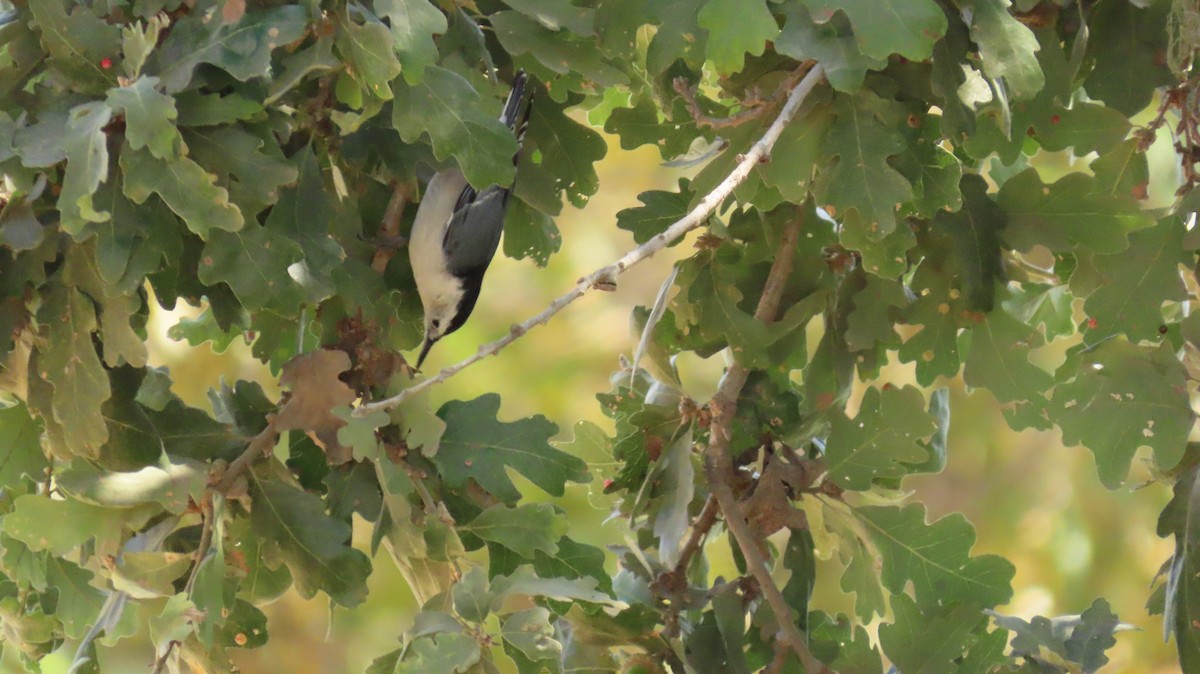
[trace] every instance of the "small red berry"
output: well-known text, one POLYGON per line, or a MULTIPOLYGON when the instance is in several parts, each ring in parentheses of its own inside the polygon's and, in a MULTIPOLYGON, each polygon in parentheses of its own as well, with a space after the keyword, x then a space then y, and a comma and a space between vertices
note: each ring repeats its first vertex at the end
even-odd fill
POLYGON ((613 483, 613 479, 609 478, 610 479, 605 479, 603 484, 604 488, 605 489, 606 489, 610 488, 613 483))
POLYGON ((1093 318, 1089 318, 1087 324, 1089 329, 1095 329, 1098 327, 1098 323, 1097 319, 1093 318))
POLYGON ((1057 124, 1061 121, 1061 117, 1056 114, 1052 116, 1051 121, 1052 124, 1057 124))
POLYGON ((106 70, 111 68, 113 64, 112 59, 108 57, 101 58, 100 64, 101 68, 106 70))

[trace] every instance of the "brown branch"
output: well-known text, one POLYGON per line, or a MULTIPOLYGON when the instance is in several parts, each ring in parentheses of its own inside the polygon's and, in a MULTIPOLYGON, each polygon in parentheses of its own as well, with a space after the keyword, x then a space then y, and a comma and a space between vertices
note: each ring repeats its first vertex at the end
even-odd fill
POLYGON ((228 492, 238 477, 243 473, 257 460, 264 457, 275 444, 277 433, 275 429, 275 418, 270 416, 267 426, 248 443, 246 450, 229 464, 214 487, 217 491, 228 492))
POLYGON ((387 243, 399 240, 399 228, 401 217, 411 195, 411 189, 408 183, 397 182, 393 186, 392 194, 381 221, 378 238, 381 242, 374 255, 371 264, 372 269, 378 273, 384 272, 396 252, 396 247, 387 243))
MULTIPOLYGON (((725 517, 726 525, 738 544, 745 558, 748 569, 757 581, 779 624, 780 633, 777 637, 794 650, 808 674, 816 674, 829 671, 809 650, 805 637, 794 621, 791 610, 771 575, 765 552, 746 521, 732 487, 735 476, 730 449, 733 420, 736 414, 738 400, 750 372, 735 356, 735 360, 726 371, 720 387, 710 403, 713 413, 709 442, 704 451, 705 471, 711 489, 725 517)), ((783 289, 791 272, 794 254, 801 227, 800 220, 794 220, 786 226, 774 261, 755 312, 755 318, 765 323, 773 322, 777 313, 783 289)))
POLYGON ((695 208, 659 234, 625 254, 618 260, 595 271, 580 279, 574 288, 555 300, 543 311, 521 323, 512 326, 508 334, 493 342, 481 346, 475 354, 461 362, 445 368, 433 376, 388 398, 361 405, 353 411, 356 417, 366 416, 377 410, 388 410, 420 392, 446 380, 478 361, 495 354, 528 332, 532 328, 545 323, 571 303, 593 288, 611 287, 618 276, 633 266, 649 258, 703 223, 764 158, 769 157, 771 149, 808 95, 824 77, 824 71, 819 64, 811 67, 791 92, 779 115, 759 140, 743 155, 728 176, 700 201, 695 208))
POLYGON ((693 522, 691 534, 680 552, 679 559, 671 571, 660 574, 651 586, 657 594, 670 601, 664 616, 664 628, 661 632, 665 638, 674 638, 679 632, 679 614, 686 608, 684 602, 688 587, 687 576, 687 569, 691 559, 698 551, 707 535, 716 521, 719 510, 715 497, 711 493, 701 511, 693 522))
POLYGON ((696 87, 690 85, 686 78, 680 77, 673 80, 673 88, 683 98, 688 111, 697 126, 705 126, 715 129, 737 126, 762 116, 791 91, 810 68, 811 64, 805 64, 787 77, 770 97, 764 99, 754 94, 743 102, 745 109, 728 117, 722 118, 709 116, 702 110, 696 97, 696 87))
POLYGON ((184 589, 185 594, 190 597, 201 566, 211 546, 214 526, 213 519, 213 509, 211 492, 207 492, 199 507, 202 520, 202 529, 201 538, 195 554, 195 560, 184 589))
POLYGON ((168 642, 167 647, 160 657, 156 658, 151 674, 160 674, 164 671, 171 653, 180 642, 176 640, 172 640, 168 642))
POLYGON ((691 534, 680 553, 679 559, 672 572, 681 577, 686 576, 686 570, 691 558, 699 549, 711 528, 714 524, 719 510, 715 497, 710 495, 702 509, 693 523, 691 534))

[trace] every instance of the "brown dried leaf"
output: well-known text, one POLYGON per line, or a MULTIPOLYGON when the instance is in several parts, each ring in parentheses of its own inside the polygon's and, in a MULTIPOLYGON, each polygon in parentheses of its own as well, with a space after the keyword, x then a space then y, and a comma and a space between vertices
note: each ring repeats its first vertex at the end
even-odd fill
POLYGON ((341 464, 351 458, 351 449, 337 443, 337 430, 346 423, 331 413, 333 408, 351 404, 356 398, 354 391, 338 377, 351 368, 350 360, 346 352, 333 350, 320 350, 300 355, 284 364, 280 382, 291 391, 277 417, 275 426, 277 430, 303 430, 320 446, 325 449, 330 464, 341 464))

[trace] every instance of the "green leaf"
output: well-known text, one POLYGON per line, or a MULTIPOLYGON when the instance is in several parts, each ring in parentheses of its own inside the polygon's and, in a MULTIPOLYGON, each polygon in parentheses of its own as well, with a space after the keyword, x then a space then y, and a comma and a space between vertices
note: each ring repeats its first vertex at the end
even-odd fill
POLYGON ((192 157, 206 170, 218 177, 218 185, 228 190, 230 201, 249 219, 279 200, 279 187, 296 181, 298 174, 297 169, 284 159, 277 143, 272 135, 253 134, 238 125, 186 130, 184 137, 192 157))
POLYGON ((1070 109, 1056 106, 1036 115, 1033 120, 1034 136, 1044 149, 1058 151, 1071 147, 1075 156, 1081 157, 1093 152, 1103 153, 1111 150, 1124 140, 1130 128, 1130 121, 1124 114, 1100 104, 1082 101, 1074 103, 1070 109))
POLYGON ((4 531, 10 536, 21 541, 34 551, 47 550, 61 557, 89 540, 96 539, 98 546, 113 551, 127 529, 136 529, 161 510, 157 508, 113 508, 94 505, 70 499, 60 500, 32 494, 16 497, 12 510, 3 520, 4 531), (53 521, 54 526, 46 526, 53 521))
POLYGON ((962 660, 958 667, 957 674, 989 674, 996 671, 996 667, 1010 663, 1010 659, 1006 654, 1009 634, 1004 630, 995 630, 981 635, 978 641, 962 660))
POLYGON ((839 94, 835 100, 834 110, 836 118, 824 145, 825 156, 836 156, 838 161, 820 173, 814 191, 821 204, 840 218, 852 209, 860 212, 870 239, 879 240, 896 229, 896 206, 913 198, 912 187, 904 177, 888 164, 888 157, 901 153, 906 147, 903 137, 895 128, 900 118, 899 107, 866 90, 851 95, 839 94))
POLYGON ((537 21, 548 29, 554 31, 566 30, 581 37, 592 37, 595 11, 588 8, 574 5, 568 0, 505 0, 506 5, 537 21))
POLYGON ((1156 89, 1175 83, 1176 79, 1162 56, 1168 49, 1166 23, 1170 3, 1147 3, 1143 6, 1127 2, 1099 4, 1088 16, 1089 36, 1087 42, 1086 60, 1095 64, 1083 82, 1090 98, 1098 99, 1127 116, 1132 116, 1149 105, 1156 89))
POLYGON ((966 293, 967 305, 971 310, 990 311, 993 306, 997 285, 1004 280, 1001 234, 1007 223, 1005 213, 987 193, 987 184, 979 175, 966 174, 959 183, 963 200, 962 208, 954 213, 939 212, 932 222, 933 231, 946 235, 952 243, 954 255, 962 278, 962 290, 966 293))
POLYGON ((1071 173, 1050 185, 1043 184, 1036 170, 1031 168, 1006 181, 999 191, 998 201, 1008 215, 1009 221, 1004 238, 1012 247, 1026 252, 1036 245, 1043 245, 1054 251, 1068 252, 1077 245, 1097 253, 1116 253, 1128 247, 1128 234, 1134 230, 1152 226, 1155 221, 1129 201, 1097 192, 1096 178, 1080 173, 1071 173))
POLYGON ((821 512, 828 533, 820 532, 822 536, 832 535, 839 559, 845 568, 838 583, 843 592, 855 594, 854 612, 864 622, 870 622, 874 615, 886 615, 886 603, 879 576, 879 569, 874 562, 876 556, 853 525, 851 518, 823 504, 817 512, 821 512))
POLYGON ((279 556, 290 569, 298 591, 303 598, 311 598, 319 590, 325 591, 333 602, 352 609, 366 599, 366 579, 371 570, 370 560, 360 551, 350 547, 350 525, 326 515, 322 499, 290 485, 272 479, 254 479, 251 494, 253 501, 251 520, 254 531, 266 541, 278 546, 279 556))
POLYGON ((104 362, 111 368, 125 363, 138 367, 146 366, 148 351, 143 338, 131 325, 131 321, 141 323, 137 316, 142 311, 142 299, 136 294, 124 294, 102 280, 98 266, 92 254, 91 242, 72 246, 67 252, 63 273, 63 282, 77 288, 88 296, 97 305, 100 331, 102 337, 104 362))
POLYGON ((227 612, 224 623, 221 627, 219 643, 226 648, 240 648, 249 649, 261 647, 267 643, 268 637, 266 615, 254 605, 244 600, 237 600, 227 612))
POLYGON ((582 208, 590 196, 596 193, 600 184, 593 164, 606 157, 607 145, 600 134, 576 121, 566 114, 566 109, 572 101, 560 105, 546 96, 537 96, 534 100, 526 138, 526 146, 530 145, 542 154, 541 168, 555 177, 558 189, 565 191, 568 198, 577 208, 582 208))
POLYGON ((596 589, 604 593, 611 593, 612 589, 610 574, 604 569, 605 555, 603 550, 592 545, 578 542, 565 536, 557 542, 557 552, 551 555, 540 551, 535 552, 533 568, 537 575, 543 578, 563 578, 571 580, 592 579, 597 580, 596 589))
MULTIPOLYGON (((828 20, 816 24, 802 2, 786 3, 782 8, 787 22, 774 45, 777 52, 799 60, 814 59, 822 65, 831 86, 838 91, 852 93, 861 88, 867 70, 882 70, 887 64, 887 58, 880 56, 867 56, 860 50, 847 16, 841 12, 835 12, 828 20)), ((736 19, 730 25, 737 25, 736 19)))
POLYGON ((908 473, 904 463, 914 463, 926 458, 927 452, 919 441, 928 439, 936 430, 935 420, 926 412, 926 403, 920 391, 911 385, 903 388, 867 389, 854 421, 841 414, 833 418, 826 448, 826 461, 830 478, 844 489, 864 491, 878 478, 898 478, 908 473))
POLYGON ((174 99, 158 91, 159 78, 144 76, 122 87, 110 89, 107 95, 107 101, 110 107, 124 112, 126 124, 126 137, 131 147, 139 150, 147 147, 151 154, 160 159, 173 159, 181 154, 182 140, 174 122, 178 116, 174 99))
MULTIPOLYGON (((303 262, 308 271, 322 281, 328 279, 332 282, 331 274, 346 262, 346 253, 334 237, 340 230, 339 221, 352 219, 339 204, 324 180, 315 155, 311 148, 306 148, 291 158, 299 167, 291 169, 291 178, 280 183, 295 181, 296 185, 283 189, 265 222, 267 230, 280 233, 299 244, 303 253, 303 262)), ((369 298, 358 298, 365 302, 369 298)))
POLYGON ((563 645, 555 639, 555 629, 550 622, 551 612, 543 607, 536 607, 515 612, 506 618, 501 627, 501 635, 507 645, 511 645, 532 661, 549 660, 557 661, 562 655, 563 645))
POLYGON ((690 428, 678 435, 659 458, 656 467, 658 471, 654 479, 657 487, 656 497, 652 502, 653 533, 659 542, 659 555, 664 564, 671 566, 678 562, 680 549, 684 542, 684 535, 690 522, 689 510, 695 491, 695 467, 692 460, 694 441, 693 434, 690 428))
POLYGON ((51 56, 50 66, 83 93, 98 94, 115 82, 115 71, 105 71, 102 65, 103 58, 118 56, 120 37, 118 26, 108 23, 98 16, 90 6, 79 6, 59 0, 47 0, 29 5, 29 9, 40 31, 41 42, 51 56))
POLYGON ((970 0, 965 4, 973 11, 970 24, 972 40, 978 45, 984 72, 992 79, 1004 79, 1011 97, 1016 100, 1027 100, 1033 98, 1045 85, 1045 76, 1035 53, 1041 48, 1032 31, 1009 13, 1010 0, 970 0))
POLYGON ((970 603, 956 604, 924 615, 909 595, 899 594, 892 597, 893 622, 879 627, 879 640, 884 653, 902 672, 917 674, 953 671, 957 660, 974 640, 973 631, 986 619, 980 612, 978 606, 970 603))
POLYGON ((100 410, 102 405, 112 394, 107 374, 93 345, 92 334, 98 327, 94 307, 84 294, 71 287, 54 284, 44 298, 44 303, 38 313, 38 319, 46 328, 46 344, 41 348, 40 375, 54 387, 53 418, 63 427, 64 439, 71 451, 81 455, 95 457, 109 436, 100 410))
POLYGON ((638 98, 634 107, 618 107, 612 110, 604 122, 605 132, 620 135, 622 149, 633 149, 642 145, 654 145, 664 159, 670 159, 686 153, 698 134, 696 124, 689 120, 673 121, 669 119, 661 119, 658 107, 649 95, 638 98))
POLYGON ((917 241, 911 228, 906 226, 897 227, 885 235, 880 236, 879 223, 868 221, 868 215, 856 210, 852 210, 844 215, 840 235, 841 242, 846 248, 859 252, 862 259, 862 267, 873 275, 889 278, 897 277, 903 274, 908 264, 907 252, 916 245, 917 241))
POLYGON ((58 202, 64 230, 78 238, 89 222, 102 222, 110 218, 111 214, 96 211, 93 204, 93 195, 108 176, 109 160, 104 129, 111 117, 113 111, 102 102, 94 102, 72 108, 65 132, 63 147, 67 155, 67 168, 58 202))
MULTIPOLYGON (((568 526, 567 517, 548 504, 537 504, 527 503, 514 508, 498 504, 483 511, 469 523, 458 526, 458 531, 471 533, 485 540, 500 544, 527 558, 533 558, 535 551, 541 551, 553 556, 557 551, 556 541, 566 533, 568 526)), ((446 447, 443 440, 442 450, 446 447)))
POLYGON ((1022 323, 1003 311, 994 311, 984 316, 971 330, 971 343, 963 372, 963 379, 969 386, 986 388, 1002 403, 1035 399, 1052 386, 1053 378, 1049 373, 1029 361, 1030 350, 1041 345, 1041 335, 1036 330, 1022 323))
POLYGON ((437 62, 437 48, 432 37, 446 32, 448 27, 445 15, 426 0, 377 0, 374 4, 375 11, 382 17, 388 19, 392 40, 392 46, 397 52, 405 79, 411 83, 419 83, 423 77, 425 67, 437 62))
POLYGON ((453 155, 467 180, 480 190, 492 184, 511 184, 514 173, 512 157, 517 148, 514 136, 498 119, 500 104, 482 100, 468 81, 452 71, 436 66, 428 66, 422 82, 410 84, 400 80, 393 82, 394 94, 392 123, 404 141, 410 143, 417 141, 424 134, 428 134, 435 155, 440 161, 453 155))
POLYGON ((604 593, 597 591, 598 580, 591 577, 576 579, 557 577, 539 577, 529 565, 523 565, 511 574, 496 577, 492 579, 492 607, 493 613, 502 607, 507 599, 520 596, 539 597, 562 600, 574 600, 608 604, 612 600, 604 593))
POLYGON ((882 560, 882 582, 894 594, 902 593, 908 583, 912 582, 918 606, 927 611, 958 601, 989 607, 1008 602, 1012 596, 1011 579, 1016 571, 1010 562, 996 555, 970 556, 970 550, 975 541, 975 531, 961 514, 952 514, 929 524, 925 524, 925 507, 920 504, 911 504, 902 508, 887 506, 871 506, 856 508, 854 512, 865 526, 882 560))
POLYGON ((657 75, 665 71, 678 59, 683 59, 690 68, 698 69, 703 65, 708 32, 698 26, 697 19, 703 0, 646 0, 645 14, 649 22, 659 26, 653 37, 647 50, 646 62, 651 74, 657 75))
POLYGON ((672 192, 657 190, 643 192, 637 196, 643 206, 623 209, 617 213, 617 228, 632 232, 635 243, 642 244, 664 231, 688 212, 688 206, 692 196, 685 183, 680 181, 680 191, 672 192))
MULTIPOLYGON (((282 59, 282 74, 271 80, 264 104, 273 103, 296 86, 309 75, 319 73, 327 73, 341 66, 342 61, 333 55, 333 38, 328 35, 322 35, 312 44, 282 59)), ((257 103, 250 101, 258 110, 247 108, 240 114, 254 114, 262 111, 262 107, 257 103)), ((188 125, 182 120, 187 116, 180 96, 181 125, 188 125)), ((205 112, 197 109, 197 114, 206 116, 219 112, 219 109, 205 112)), ((223 123, 234 120, 226 118, 211 123, 223 123)))
POLYGON ((567 91, 590 92, 598 85, 603 87, 626 84, 629 78, 620 70, 607 62, 593 39, 577 39, 570 33, 552 30, 519 12, 501 11, 490 15, 489 20, 501 45, 514 57, 528 54, 532 57, 517 60, 541 79, 551 84, 550 95, 559 100, 564 98, 567 91))
POLYGON ((43 479, 45 469, 49 467, 49 463, 41 448, 40 437, 42 430, 42 424, 32 417, 23 403, 10 407, 0 409, 0 487, 12 489, 18 487, 25 477, 35 480, 43 479))
POLYGON ((48 585, 58 591, 55 617, 62 621, 64 634, 71 639, 81 639, 95 621, 104 603, 105 595, 90 584, 94 576, 92 572, 82 568, 72 562, 57 556, 50 556, 46 562, 46 576, 48 585))
POLYGON ((789 536, 787 546, 781 558, 782 565, 792 573, 785 586, 780 589, 787 604, 795 610, 799 626, 802 630, 809 631, 809 605, 816 582, 817 570, 814 537, 809 529, 793 529, 789 536))
POLYGON ((121 152, 120 165, 124 175, 124 193, 137 204, 144 204, 152 192, 158 194, 171 209, 182 218, 190 229, 202 238, 207 238, 213 229, 234 231, 243 227, 243 214, 229 200, 228 192, 215 184, 216 176, 208 173, 192 159, 184 157, 166 161, 155 158, 149 151, 126 148, 121 152))
POLYGON ((1081 664, 1085 672, 1096 672, 1109 662, 1109 658, 1105 655, 1105 651, 1116 644, 1116 640, 1113 636, 1120 623, 1118 617, 1113 613, 1107 601, 1101 598, 1095 600, 1091 606, 1080 615, 1078 624, 1074 626, 1070 636, 1065 643, 1066 654, 1072 660, 1081 664))
POLYGON ((515 503, 521 496, 503 468, 512 468, 551 495, 563 496, 566 481, 585 482, 590 479, 583 461, 550 446, 547 440, 558 432, 557 426, 539 415, 513 423, 500 422, 496 417, 500 404, 500 397, 495 394, 486 394, 471 401, 449 401, 438 410, 438 415, 446 424, 446 430, 432 459, 439 468, 443 482, 450 488, 464 488, 469 478, 505 503, 515 503))
POLYGON ((173 513, 184 513, 190 502, 199 503, 208 482, 208 465, 185 459, 173 461, 164 456, 160 465, 148 466, 135 472, 100 471, 88 465, 70 468, 55 475, 61 489, 82 502, 112 508, 131 507, 147 503, 158 503, 173 513))
POLYGON ((947 31, 947 20, 941 9, 931 0, 908 0, 902 3, 878 3, 873 0, 852 0, 837 2, 830 0, 801 0, 817 23, 826 23, 832 19, 836 11, 840 10, 848 16, 853 27, 859 47, 863 54, 876 59, 885 59, 893 53, 918 61, 928 58, 932 52, 933 45, 947 31))
POLYGON ((817 101, 814 105, 801 108, 797 117, 785 127, 772 151, 773 160, 754 169, 765 185, 775 187, 785 199, 798 203, 806 201, 813 184, 815 175, 828 159, 824 149, 834 119, 831 106, 820 95, 819 90, 808 98, 817 101))
POLYGON ((562 242, 562 237, 553 219, 548 215, 528 205, 521 198, 510 202, 504 226, 503 246, 505 256, 514 259, 530 258, 540 267, 544 267, 552 254, 560 249, 562 242))
POLYGON ((746 53, 757 56, 763 55, 767 42, 774 40, 779 34, 780 30, 764 0, 708 0, 697 16, 699 26, 709 31, 707 55, 720 74, 734 73, 742 70, 746 53))
POLYGON ((900 344, 900 338, 895 329, 896 320, 895 309, 907 306, 909 301, 904 288, 900 283, 894 280, 868 274, 866 284, 853 296, 854 308, 848 316, 845 336, 847 344, 851 351, 871 350, 881 346, 895 348, 900 344))
POLYGON ((1185 371, 1167 343, 1157 347, 1135 345, 1118 338, 1107 340, 1068 359, 1057 373, 1061 383, 1055 388, 1050 417, 1062 428, 1064 445, 1084 444, 1094 453, 1101 481, 1112 490, 1118 487, 1126 477, 1131 459, 1139 446, 1146 445, 1154 450, 1155 463, 1164 470, 1174 467, 1182 456, 1195 416, 1189 404, 1185 371))
POLYGON ((276 48, 301 39, 308 27, 308 9, 297 4, 263 9, 250 9, 234 23, 226 23, 220 12, 206 11, 184 15, 174 22, 165 40, 155 52, 148 70, 161 78, 167 93, 175 93, 187 88, 196 67, 203 63, 213 64, 243 82, 253 78, 269 77, 271 73, 271 52, 276 48))
POLYGON ((1200 469, 1195 467, 1182 473, 1174 485, 1172 498, 1162 511, 1157 523, 1157 532, 1160 537, 1174 536, 1174 552, 1167 567, 1166 594, 1163 615, 1163 635, 1165 640, 1174 631, 1181 668, 1191 670, 1200 662, 1200 635, 1193 627, 1193 622, 1200 618, 1200 479, 1200 469))
MULTIPOLYGON (((360 26, 344 16, 338 19, 338 31, 335 43, 348 68, 346 72, 370 95, 380 100, 389 100, 393 97, 389 84, 401 71, 401 64, 396 55, 393 45, 394 36, 385 25, 371 21, 360 26)), ((358 108, 362 104, 350 106, 358 108)))
POLYGON ((1077 331, 1072 306, 1073 297, 1067 286, 1043 284, 1024 283, 1019 287, 1009 287, 1007 296, 1003 301, 1003 310, 1033 328, 1042 325, 1048 342, 1060 337, 1072 335, 1077 331))
POLYGON ((193 564, 190 554, 175 552, 147 551, 130 552, 126 550, 120 555, 118 564, 112 571, 111 579, 114 589, 124 592, 136 599, 147 599, 174 595, 173 583, 187 572, 193 564))
POLYGON ((405 657, 396 665, 395 674, 452 674, 456 672, 464 672, 480 661, 481 651, 479 643, 472 637, 467 634, 443 632, 414 640, 410 645, 405 657))
POLYGON ((472 566, 450 590, 455 612, 462 618, 471 622, 482 623, 487 617, 490 611, 491 596, 488 581, 487 572, 480 566, 472 566))
POLYGON ((908 149, 897 158, 897 168, 912 182, 914 194, 913 205, 918 215, 928 218, 960 210, 963 205, 963 196, 960 184, 964 177, 962 164, 956 156, 941 146, 941 130, 933 122, 936 118, 931 116, 921 117, 915 115, 910 118, 910 124, 918 126, 908 135, 908 149))
POLYGON ((1098 156, 1089 166, 1096 179, 1095 191, 1105 194, 1122 197, 1139 201, 1145 199, 1148 193, 1149 171, 1146 154, 1139 150, 1139 139, 1132 138, 1122 142, 1109 151, 1098 156))
POLYGON ((289 267, 303 259, 303 251, 295 241, 257 224, 251 224, 238 232, 213 232, 203 250, 198 276, 201 282, 211 286, 223 281, 230 287, 247 310, 271 309, 285 316, 295 316, 306 299, 304 290, 289 273, 289 267))
POLYGON ((1153 227, 1133 232, 1129 237, 1130 245, 1128 249, 1117 254, 1096 256, 1094 263, 1102 284, 1087 298, 1083 311, 1095 321, 1094 328, 1089 322, 1088 340, 1094 343, 1108 336, 1125 333, 1131 341, 1160 339, 1160 328, 1164 323, 1161 305, 1165 301, 1179 301, 1187 297, 1179 266, 1192 264, 1192 256, 1183 251, 1184 224, 1176 217, 1167 217, 1153 227))

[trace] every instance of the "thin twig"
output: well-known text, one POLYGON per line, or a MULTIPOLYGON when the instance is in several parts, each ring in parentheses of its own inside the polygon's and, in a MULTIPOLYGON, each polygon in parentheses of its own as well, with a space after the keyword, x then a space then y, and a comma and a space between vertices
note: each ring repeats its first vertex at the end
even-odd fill
MULTIPOLYGON (((397 182, 393 187, 392 194, 381 221, 378 237, 382 242, 394 241, 399 239, 399 228, 401 217, 408 202, 411 192, 410 184, 403 182, 397 182)), ((378 273, 384 272, 396 251, 396 247, 391 245, 380 245, 375 252, 371 264, 372 269, 378 273)))
POLYGON ((690 212, 663 232, 627 253, 618 260, 581 278, 573 289, 556 299, 543 311, 521 323, 513 326, 504 337, 480 347, 474 355, 391 397, 359 406, 354 412, 355 416, 362 417, 378 410, 388 410, 426 389, 443 382, 476 362, 495 354, 536 326, 545 323, 568 305, 597 285, 614 284, 617 277, 636 264, 652 256, 703 223, 764 158, 768 156, 778 138, 809 94, 824 77, 824 69, 819 65, 814 65, 792 91, 776 119, 762 136, 741 158, 731 173, 690 212))
POLYGON ((714 496, 710 495, 703 508, 693 523, 691 534, 681 551, 673 572, 681 577, 685 575, 692 556, 699 550, 700 546, 715 522, 718 511, 718 505, 714 496))
POLYGON ((184 589, 185 594, 190 597, 200 569, 205 558, 211 546, 214 526, 212 496, 211 492, 207 492, 200 505, 200 512, 202 519, 202 527, 201 538, 196 551, 196 557, 184 589))
MULTIPOLYGON (((771 575, 765 554, 746 521, 732 487, 735 476, 730 449, 733 421, 741 392, 748 378, 749 370, 735 358, 725 374, 720 387, 710 403, 713 413, 709 444, 704 450, 705 470, 710 488, 724 514, 726 525, 738 543, 750 572, 756 579, 779 624, 779 637, 794 651, 809 674, 817 674, 828 670, 809 650, 805 637, 793 620, 791 610, 771 575)), ((755 313, 755 318, 765 323, 773 322, 776 315, 784 287, 791 272, 795 247, 799 237, 801 223, 797 220, 786 225, 777 253, 755 313)))
POLYGON ((688 589, 687 570, 692 558, 698 551, 716 521, 719 510, 715 497, 710 494, 700 512, 692 524, 691 534, 681 550, 678 561, 671 571, 661 574, 651 586, 661 596, 670 601, 664 615, 662 635, 666 638, 673 638, 679 634, 679 615, 686 607, 685 602, 688 589))
POLYGON ((275 417, 270 417, 266 428, 248 442, 246 450, 228 465, 220 480, 215 486, 218 491, 227 492, 233 485, 234 481, 258 459, 263 457, 275 444, 277 433, 275 429, 275 417))
POLYGON ((167 664, 167 661, 172 652, 179 642, 175 640, 168 641, 167 649, 156 660, 151 674, 161 674, 164 670, 167 664))
POLYGON ((685 77, 676 78, 673 83, 674 89, 684 100, 689 113, 697 126, 705 126, 715 129, 737 126, 762 116, 776 103, 786 95, 807 72, 807 65, 794 72, 784 80, 774 94, 764 100, 757 97, 744 102, 745 109, 728 117, 722 118, 713 117, 704 113, 696 98, 696 88, 690 85, 685 77))

